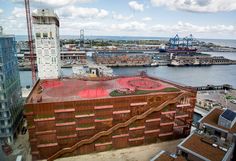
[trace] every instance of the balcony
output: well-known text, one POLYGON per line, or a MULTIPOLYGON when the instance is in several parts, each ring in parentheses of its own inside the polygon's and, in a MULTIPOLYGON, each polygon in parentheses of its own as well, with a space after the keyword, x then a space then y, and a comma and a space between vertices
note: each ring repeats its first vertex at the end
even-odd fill
POLYGON ((58 127, 62 126, 66 126, 75 125, 77 123, 74 121, 72 122, 66 122, 56 123, 56 126, 60 126, 58 127))
POLYGON ((77 115, 74 117, 79 118, 93 117, 96 115, 94 114, 80 114, 82 115, 77 115))
POLYGON ((129 129, 130 131, 134 130, 138 130, 145 129, 145 126, 140 126, 136 127, 130 127, 129 129))
POLYGON ((138 106, 147 105, 147 102, 140 102, 136 103, 131 103, 130 106, 138 106))
POLYGON ((96 110, 105 109, 109 109, 113 108, 113 105, 107 105, 103 106, 95 106, 94 109, 96 110))
POLYGON ((80 131, 91 130, 95 129, 95 126, 91 126, 87 127, 78 127, 77 126, 76 131, 80 131))
POLYGON ((103 122, 112 121, 114 119, 112 118, 97 118, 96 117, 95 122, 103 122))
POLYGON ((72 134, 72 135, 58 136, 57 135, 57 139, 62 139, 75 138, 77 137, 77 134, 72 134))
POLYGON ((127 139, 130 141, 137 141, 144 140, 144 135, 143 137, 133 138, 127 139))
POLYGON ((183 104, 179 104, 175 107, 179 107, 177 108, 182 107, 188 107, 192 105, 189 103, 185 103, 183 104))
POLYGON ((50 134, 56 133, 56 130, 49 130, 47 131, 39 131, 35 133, 37 135, 50 134))
POLYGON ((119 134, 121 135, 116 135, 112 136, 112 138, 116 138, 127 137, 130 135, 128 134, 119 134))
POLYGON ((124 110, 120 111, 113 111, 113 114, 125 114, 130 113, 130 110, 124 110))
POLYGON ((75 109, 73 108, 69 108, 71 109, 58 109, 53 111, 56 113, 62 113, 71 112, 75 112, 75 109))
POLYGON ((37 145, 38 148, 42 148, 49 147, 58 146, 58 143, 50 143, 46 144, 41 144, 37 145))
POLYGON ((150 119, 146 120, 147 124, 149 122, 156 122, 161 121, 161 118, 158 118, 154 119, 150 119))

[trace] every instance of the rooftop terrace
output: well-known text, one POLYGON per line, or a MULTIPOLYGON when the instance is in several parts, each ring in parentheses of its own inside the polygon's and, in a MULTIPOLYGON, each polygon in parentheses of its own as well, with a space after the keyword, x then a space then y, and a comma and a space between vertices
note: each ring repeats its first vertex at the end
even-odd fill
POLYGON ((124 96, 135 95, 140 95, 153 93, 180 92, 180 86, 164 81, 154 78, 146 76, 145 77, 141 76, 132 76, 130 77, 119 77, 111 78, 104 80, 98 78, 91 80, 85 80, 73 78, 68 78, 53 80, 39 80, 31 92, 27 100, 28 103, 45 102, 54 102, 67 101, 84 100, 102 98, 107 98, 124 96))

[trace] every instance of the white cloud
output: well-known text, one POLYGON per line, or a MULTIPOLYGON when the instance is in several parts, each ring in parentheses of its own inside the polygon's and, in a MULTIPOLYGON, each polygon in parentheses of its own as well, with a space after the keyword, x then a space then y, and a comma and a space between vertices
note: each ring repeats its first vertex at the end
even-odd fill
POLYGON ((63 17, 80 18, 103 18, 109 15, 109 12, 103 9, 92 8, 76 7, 72 6, 68 6, 66 7, 65 7, 58 9, 59 16, 63 17))
POLYGON ((183 10, 191 12, 212 12, 231 11, 235 11, 236 9, 236 0, 196 0, 151 0, 152 5, 155 6, 165 6, 171 9, 176 10, 183 10))
POLYGON ((144 9, 144 5, 140 3, 139 3, 136 1, 130 1, 129 4, 130 8, 136 11, 143 11, 144 9))
MULTIPOLYGON (((50 7, 54 8, 58 7, 61 7, 67 5, 72 4, 76 2, 76 0, 30 0, 30 4, 33 6, 50 7)), ((24 4, 24 1, 22 0, 13 0, 13 2, 18 3, 24 4)))
POLYGON ((14 7, 13 11, 12 12, 12 16, 16 17, 17 18, 25 17, 25 9, 23 8, 14 7))
MULTIPOLYGON (((77 3, 89 3, 97 0, 30 0, 30 4, 33 6, 38 7, 48 7, 53 8, 62 7, 67 5, 71 5, 77 3)), ((24 4, 24 0, 12 0, 13 2, 18 3, 24 4)))
POLYGON ((150 17, 145 17, 141 20, 144 21, 151 21, 153 19, 150 17))
POLYGON ((135 16, 131 15, 126 15, 118 14, 114 12, 112 14, 112 18, 116 19, 117 20, 125 20, 126 21, 131 19, 135 16))
POLYGON ((145 30, 146 26, 146 24, 142 22, 135 21, 131 21, 131 22, 124 23, 114 24, 111 25, 110 29, 113 30, 118 31, 116 30, 121 31, 123 31, 121 30, 126 31, 140 31, 145 30))
POLYGON ((3 9, 0 9, 0 14, 4 13, 3 12, 3 9))
POLYGON ((150 30, 153 32, 167 32, 173 34, 177 33, 188 34, 192 33, 195 34, 206 34, 204 33, 213 34, 219 34, 217 35, 226 34, 236 34, 236 26, 230 25, 219 25, 221 24, 215 25, 210 25, 202 26, 196 25, 186 22, 185 23, 180 21, 176 24, 172 25, 163 25, 159 24, 152 26, 150 30))

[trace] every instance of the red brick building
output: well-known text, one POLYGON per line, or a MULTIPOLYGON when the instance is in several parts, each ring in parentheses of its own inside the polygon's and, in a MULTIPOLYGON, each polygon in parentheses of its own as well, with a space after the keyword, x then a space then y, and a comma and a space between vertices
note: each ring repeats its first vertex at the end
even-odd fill
POLYGON ((49 80, 39 80, 28 97, 25 106, 25 113, 28 124, 29 134, 29 138, 33 159, 45 159, 52 160, 61 157, 95 152, 140 145, 147 144, 174 138, 184 137, 189 135, 191 126, 196 96, 196 91, 190 88, 181 86, 173 83, 146 76, 134 76, 132 77, 121 77, 111 78, 107 80, 87 80, 71 79, 49 80))

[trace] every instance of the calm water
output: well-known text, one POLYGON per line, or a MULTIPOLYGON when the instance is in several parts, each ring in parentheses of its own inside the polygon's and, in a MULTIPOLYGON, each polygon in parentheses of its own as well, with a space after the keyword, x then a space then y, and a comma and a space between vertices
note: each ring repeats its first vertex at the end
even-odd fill
MULTIPOLYGON (((114 74, 119 75, 136 75, 140 73, 141 71, 145 71, 150 75, 155 77, 159 77, 190 86, 198 86, 210 84, 218 85, 227 84, 225 83, 230 84, 234 86, 236 89, 236 65, 213 65, 215 66, 199 67, 169 67, 165 66, 153 67, 135 67, 117 68, 113 68, 114 74)), ((20 73, 21 83, 24 88, 27 85, 31 85, 31 72, 29 71, 20 71, 20 73)), ((208 53, 217 56, 223 56, 227 58, 236 60, 236 53, 220 53, 217 52, 213 53, 208 53)), ((64 76, 69 76, 72 74, 72 70, 67 68, 62 71, 64 76)))

